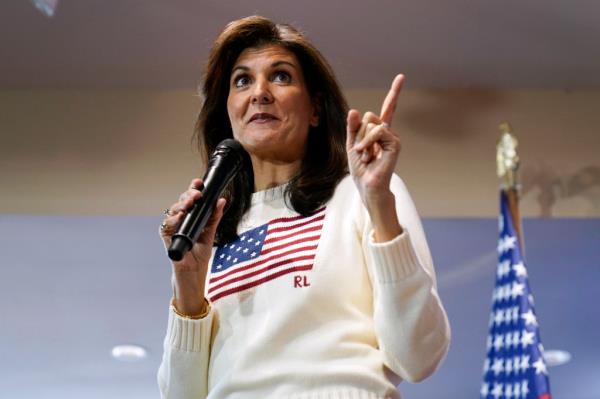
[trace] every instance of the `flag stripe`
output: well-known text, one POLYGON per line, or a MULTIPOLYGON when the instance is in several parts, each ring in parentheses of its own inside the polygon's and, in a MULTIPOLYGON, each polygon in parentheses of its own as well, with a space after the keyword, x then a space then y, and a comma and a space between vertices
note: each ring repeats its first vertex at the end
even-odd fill
POLYGON ((211 286, 208 292, 210 293, 219 289, 227 285, 243 280, 248 279, 260 274, 281 266, 284 266, 291 263, 306 260, 314 260, 314 254, 285 259, 278 262, 270 264, 265 267, 261 269, 255 270, 247 274, 235 277, 219 284, 214 286, 211 286))
POLYGON ((272 224, 283 223, 291 222, 309 217, 312 217, 323 212, 327 208, 323 207, 306 216, 298 215, 299 216, 289 217, 285 217, 273 219, 268 223, 272 224))
POLYGON ((309 233, 317 231, 321 231, 322 225, 316 225, 311 227, 310 227, 300 230, 296 232, 293 232, 287 235, 277 236, 279 237, 270 238, 264 241, 264 245, 266 246, 271 243, 277 241, 288 239, 297 236, 301 234, 309 233))
POLYGON ((312 237, 307 237, 288 242, 275 246, 266 249, 261 252, 261 256, 263 256, 281 249, 289 247, 293 245, 301 244, 306 243, 313 241, 318 241, 319 237, 320 236, 310 236, 312 237))
POLYGON ((233 270, 229 270, 225 273, 212 278, 209 281, 210 284, 215 283, 234 274, 236 274, 252 268, 254 268, 263 264, 271 261, 282 256, 286 256, 298 252, 312 250, 316 250, 317 245, 313 245, 311 246, 303 247, 296 249, 292 249, 288 251, 268 257, 259 260, 252 263, 246 264, 245 266, 237 267, 233 270))
POLYGON ((278 232, 291 230, 299 228, 312 223, 314 222, 321 221, 324 219, 324 215, 320 216, 310 220, 304 221, 301 222, 293 225, 284 225, 280 227, 270 228, 269 229, 269 233, 273 234, 278 232))
POLYGON ((212 303, 213 302, 222 297, 228 295, 259 285, 265 282, 269 281, 286 274, 294 272, 310 270, 312 269, 312 264, 307 266, 303 266, 293 267, 289 269, 281 270, 276 273, 266 276, 262 279, 250 282, 230 289, 225 291, 220 292, 209 298, 212 303))

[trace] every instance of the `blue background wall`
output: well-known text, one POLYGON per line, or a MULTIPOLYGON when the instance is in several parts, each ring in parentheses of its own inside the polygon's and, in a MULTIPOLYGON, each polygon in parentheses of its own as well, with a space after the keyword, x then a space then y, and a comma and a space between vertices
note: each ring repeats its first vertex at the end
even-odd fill
MULTIPOLYGON (((170 268, 157 233, 160 218, 136 217, 77 217, 0 215, 0 335, 0 376, 1 398, 158 398, 155 375, 160 359, 170 292, 170 268), (149 349, 149 359, 133 363, 118 362, 110 358, 111 346, 123 343, 138 343, 149 349)), ((554 398, 595 399, 600 398, 600 313, 597 308, 598 284, 600 280, 600 219, 533 219, 524 221, 527 265, 545 349, 567 349, 573 356, 571 363, 549 369, 554 398)), ((445 362, 435 375, 419 384, 402 383, 401 390, 405 398, 478 398, 496 264, 497 219, 428 219, 424 222, 437 269, 439 291, 450 318, 453 334, 450 352, 445 362)))

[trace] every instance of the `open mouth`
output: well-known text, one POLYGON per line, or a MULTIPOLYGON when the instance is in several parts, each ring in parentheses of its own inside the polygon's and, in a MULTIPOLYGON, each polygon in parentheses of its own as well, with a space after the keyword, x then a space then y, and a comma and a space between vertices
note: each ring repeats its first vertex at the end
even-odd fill
POLYGON ((274 115, 267 113, 255 113, 250 119, 248 123, 254 122, 259 123, 265 123, 270 122, 275 120, 279 120, 274 115))

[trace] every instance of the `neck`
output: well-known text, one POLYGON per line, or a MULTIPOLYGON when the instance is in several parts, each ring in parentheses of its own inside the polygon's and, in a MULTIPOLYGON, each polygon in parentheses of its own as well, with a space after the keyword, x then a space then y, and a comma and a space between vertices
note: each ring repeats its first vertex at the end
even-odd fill
POLYGON ((254 175, 254 191, 257 192, 286 183, 294 177, 300 168, 301 160, 297 160, 292 162, 275 162, 261 159, 251 156, 254 175))

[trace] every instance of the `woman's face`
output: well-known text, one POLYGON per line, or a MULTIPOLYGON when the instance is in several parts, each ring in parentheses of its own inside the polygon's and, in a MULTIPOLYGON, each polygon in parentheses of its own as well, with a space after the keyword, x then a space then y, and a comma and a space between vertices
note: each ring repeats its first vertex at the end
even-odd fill
POLYGON ((288 163, 300 160, 304 155, 309 127, 318 125, 318 116, 310 98, 304 80, 302 69, 295 55, 281 46, 267 45, 262 47, 245 49, 240 55, 234 65, 230 78, 230 87, 227 104, 228 113, 234 136, 252 156, 265 160, 288 163))

